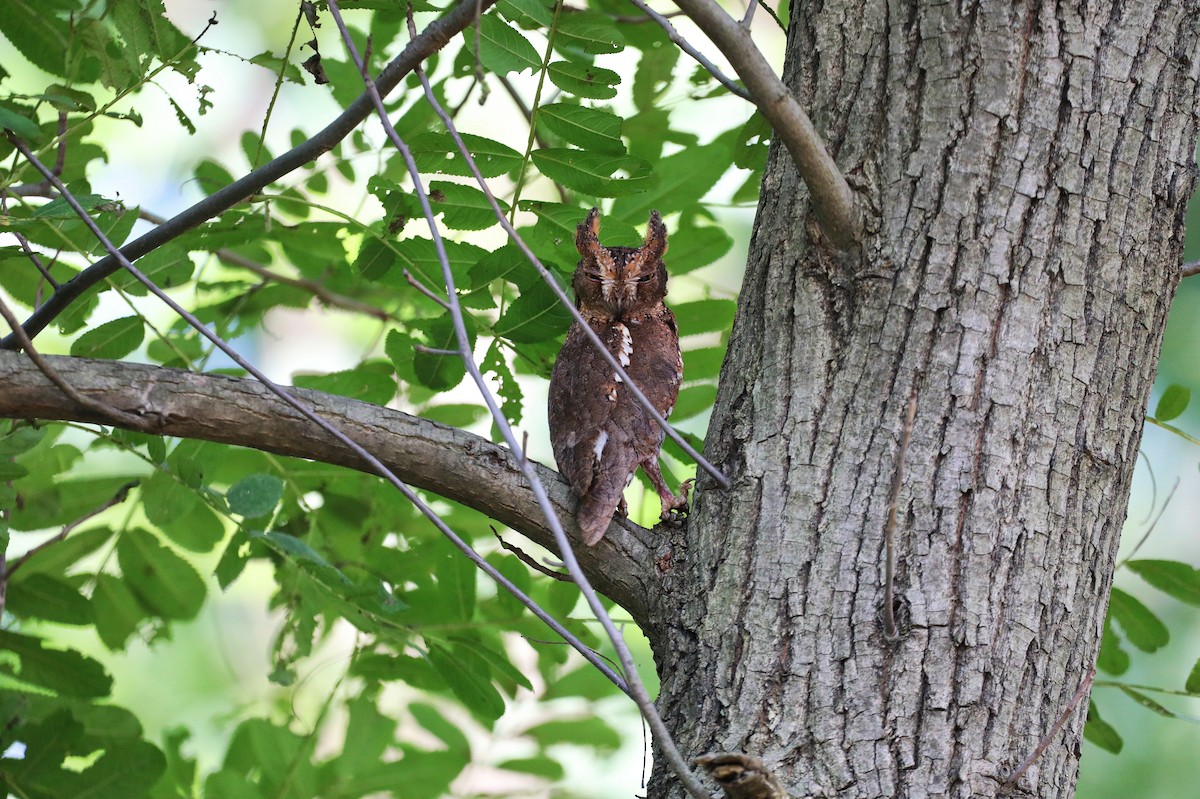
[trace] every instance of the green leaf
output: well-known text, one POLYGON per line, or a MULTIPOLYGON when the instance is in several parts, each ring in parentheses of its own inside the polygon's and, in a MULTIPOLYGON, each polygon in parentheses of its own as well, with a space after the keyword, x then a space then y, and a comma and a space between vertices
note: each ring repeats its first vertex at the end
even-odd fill
POLYGON ((625 155, 626 149, 621 137, 622 119, 614 114, 596 109, 565 103, 554 103, 538 108, 537 124, 568 142, 581 148, 603 154, 625 155))
POLYGON ((34 448, 45 436, 46 428, 42 427, 36 427, 30 424, 23 424, 13 427, 12 420, 5 420, 10 427, 7 432, 0 436, 0 458, 8 458, 22 454, 34 448))
POLYGON ((29 473, 28 469, 21 464, 10 461, 0 461, 0 483, 16 480, 27 476, 29 473))
POLYGON ((666 260, 669 271, 674 275, 686 273, 715 262, 722 257, 732 248, 733 239, 722 227, 692 227, 672 232, 670 236, 670 246, 666 260))
POLYGON ((252 778, 265 795, 277 799, 306 799, 320 795, 316 782, 316 773, 303 739, 284 727, 275 725, 264 719, 248 719, 240 724, 231 737, 223 769, 239 775, 252 778))
MULTIPOLYGON (((656 36, 649 39, 649 46, 643 47, 642 55, 638 63, 633 83, 632 92, 635 107, 640 111, 657 108, 661 105, 659 101, 670 87, 673 80, 673 70, 679 59, 679 48, 662 37, 656 36)), ((638 46, 635 39, 634 44, 638 46)))
POLYGON ((709 384, 702 384, 683 388, 680 392, 671 414, 671 419, 677 421, 690 418, 711 409, 715 400, 717 390, 715 385, 709 384))
POLYGON ((1176 384, 1171 384, 1166 389, 1158 401, 1154 415, 1158 421, 1169 421, 1178 417, 1184 413, 1190 401, 1190 389, 1176 384))
POLYGON ((482 418, 487 412, 485 408, 475 404, 446 404, 440 405, 427 406, 421 409, 420 417, 453 427, 467 427, 482 418))
MULTIPOLYGON (((433 172, 464 177, 473 177, 456 144, 449 134, 434 132, 426 132, 413 137, 408 142, 410 150, 419 169, 425 173, 433 172)), ((484 137, 465 133, 460 135, 484 177, 496 177, 519 168, 523 159, 522 155, 508 146, 484 137)))
POLYGON ((173 466, 181 473, 174 475, 158 469, 142 485, 143 508, 148 520, 164 532, 172 541, 193 552, 208 552, 225 537, 225 527, 197 492, 199 480, 194 487, 183 483, 190 464, 176 461, 173 466))
MULTIPOLYGON (((431 239, 414 237, 397 242, 398 261, 435 292, 444 290, 444 275, 436 246, 431 239)), ((481 248, 471 244, 443 239, 444 250, 457 286, 467 284, 469 270, 486 252, 481 248)), ((407 281, 397 269, 389 282, 406 291, 412 291, 407 281)))
POLYGON ((645 220, 651 210, 657 210, 662 214, 683 210, 692 206, 704 196, 730 168, 732 155, 730 143, 736 131, 730 131, 723 134, 709 144, 697 147, 687 147, 672 155, 663 158, 654 165, 654 178, 643 185, 645 191, 634 197, 623 198, 613 204, 612 214, 630 222, 639 223, 645 220))
POLYGON ((533 687, 528 678, 515 667, 503 653, 499 652, 480 641, 473 640, 460 636, 452 637, 454 651, 464 658, 467 651, 484 662, 493 674, 506 679, 518 686, 532 692, 533 687))
POLYGON ((1154 587, 1183 602, 1200 607, 1200 572, 1183 563, 1164 560, 1138 560, 1127 563, 1128 567, 1154 587))
MULTIPOLYGON (((137 263, 137 268, 157 286, 163 290, 186 284, 191 278, 195 268, 186 250, 176 246, 165 246, 140 258, 137 263)), ((149 292, 147 288, 126 271, 122 271, 110 278, 114 286, 135 296, 147 296, 149 292)))
POLYGON ((380 361, 375 361, 361 364, 355 368, 323 375, 294 375, 293 382, 296 386, 343 396, 382 406, 395 396, 397 387, 390 364, 380 361))
POLYGON ((128 476, 56 480, 50 486, 30 480, 23 481, 18 492, 22 502, 12 514, 10 521, 14 530, 35 530, 64 525, 95 511, 128 486, 130 481, 128 476))
POLYGON ((1094 702, 1089 702, 1089 709, 1084 731, 1084 739, 1113 754, 1119 754, 1123 748, 1123 743, 1117 731, 1110 725, 1102 720, 1094 702))
POLYGON ((1110 623, 1106 623, 1104 627, 1100 651, 1097 660, 1097 668, 1105 673, 1117 676, 1124 674, 1128 670, 1130 663, 1130 657, 1121 646, 1119 637, 1115 634, 1110 623))
POLYGON ((113 531, 107 527, 98 527, 74 533, 67 538, 34 554, 25 563, 22 570, 25 575, 34 572, 55 575, 62 575, 73 565, 105 544, 113 536, 113 531))
POLYGON ((112 320, 90 330, 71 343, 70 352, 72 356, 108 359, 117 359, 127 356, 139 347, 144 338, 144 322, 140 316, 131 316, 112 320))
POLYGON ((500 0, 497 7, 504 16, 513 21, 520 21, 521 17, 526 17, 531 24, 542 27, 549 27, 553 24, 554 16, 552 9, 553 3, 547 4, 539 0, 500 0))
POLYGON ((118 560, 128 585, 148 609, 165 619, 185 620, 192 618, 199 612, 205 598, 205 585, 199 575, 189 563, 160 543, 154 535, 143 529, 131 529, 122 534, 117 546, 118 560))
POLYGON ((278 476, 267 474, 251 474, 241 479, 228 490, 226 497, 231 512, 250 518, 262 517, 271 513, 276 507, 282 497, 284 484, 278 476))
POLYGON ((624 48, 625 40, 616 24, 606 17, 598 13, 590 11, 571 11, 561 15, 559 21, 555 49, 566 47, 574 48, 593 55, 618 53, 624 48))
POLYGON ((731 328, 737 304, 732 300, 708 299, 673 305, 672 309, 675 315, 681 337, 712 332, 725 332, 731 328))
POLYGON ((684 379, 689 381, 696 380, 712 379, 718 377, 722 365, 726 354, 726 347, 708 347, 683 352, 684 366, 684 379))
POLYGON ((72 10, 74 5, 63 0, 4 0, 4 13, 0 15, 0 30, 12 45, 27 59, 36 66, 50 74, 62 77, 70 77, 66 64, 68 56, 72 51, 70 30, 66 21, 58 12, 72 10))
MULTIPOLYGON (((77 213, 69 202, 64 197, 60 196, 41 206, 31 215, 31 219, 58 220, 74 220, 78 218, 77 213)), ((90 193, 78 193, 72 195, 82 208, 86 211, 92 211, 101 206, 112 205, 113 201, 101 195, 90 193)))
POLYGON ((1199 658, 1192 668, 1185 682, 1185 690, 1193 694, 1200 694, 1200 660, 1199 658))
POLYGON ((494 378, 497 393, 501 400, 501 411, 507 420, 513 425, 519 424, 523 415, 523 393, 506 360, 498 341, 493 340, 480 364, 480 368, 483 373, 494 378))
MULTIPOLYGON (((505 75, 511 72, 520 72, 526 69, 535 70, 541 68, 541 59, 534 48, 523 35, 493 14, 483 15, 479 22, 479 58, 483 65, 490 71, 500 75, 505 75)), ((473 46, 474 38, 474 30, 469 26, 464 32, 468 45, 473 46)))
POLYGON ((15 672, 6 662, 0 661, 0 672, 17 675, 22 681, 47 688, 63 696, 87 698, 96 698, 107 696, 111 689, 112 680, 100 663, 74 650, 47 649, 43 647, 43 641, 37 638, 0 629, 0 650, 12 653, 20 659, 20 670, 15 672))
MULTIPOLYGON (((445 225, 451 229, 467 231, 483 230, 497 224, 497 217, 483 192, 470 186, 442 181, 435 181, 428 184, 432 210, 436 213, 442 212, 445 225)), ((502 201, 498 201, 502 210, 507 214, 508 206, 502 201)))
POLYGON ((1120 685, 1120 690, 1140 705, 1145 708, 1162 716, 1170 718, 1175 718, 1176 714, 1155 700, 1143 693, 1127 685, 1120 685))
POLYGON ((0 128, 11 130, 13 134, 28 142, 37 143, 42 137, 41 131, 35 120, 19 112, 12 106, 6 103, 0 103, 0 128))
POLYGON ((582 64, 566 61, 557 61, 548 64, 547 75, 552 83, 567 93, 583 98, 606 100, 617 96, 616 86, 622 81, 620 75, 614 71, 592 65, 582 64))
POLYGON ((1170 639, 1169 632, 1164 624, 1143 604, 1136 598, 1120 589, 1113 587, 1108 611, 1120 625, 1129 641, 1140 650, 1152 653, 1167 645, 1170 639))
POLYGON ((519 343, 530 343, 556 339, 565 333, 571 321, 570 314, 550 287, 543 280, 529 285, 516 300, 512 302, 493 328, 494 335, 519 343))
POLYGON ((408 706, 409 711, 420 725, 440 739, 447 747, 449 751, 468 758, 470 754, 470 743, 458 726, 446 720, 438 710, 431 705, 415 702, 408 706))
POLYGON ((445 680, 450 689, 479 720, 490 725, 503 714, 505 707, 504 701, 485 674, 478 673, 470 668, 470 661, 466 661, 439 646, 435 645, 430 648, 429 659, 445 680))
POLYGON ((123 580, 109 574, 102 573, 96 575, 91 599, 93 615, 97 632, 101 640, 110 650, 119 651, 124 648, 125 643, 146 617, 145 611, 123 580))
POLYGON ((347 779, 383 760, 384 751, 395 743, 397 720, 381 714, 375 701, 364 693, 346 702, 348 719, 342 751, 335 761, 337 771, 347 779))
MULTIPOLYGON (((461 357, 457 354, 446 355, 434 354, 418 350, 413 355, 413 372, 422 385, 437 391, 444 391, 452 388, 458 384, 467 373, 461 357)), ((457 350, 458 342, 452 320, 446 315, 433 320, 424 327, 426 334, 426 346, 439 350, 457 350)), ((474 329, 468 324, 467 331, 472 349, 475 341, 474 329)))
POLYGON ((503 770, 533 775, 555 781, 562 779, 565 774, 563 767, 556 761, 547 756, 513 759, 500 762, 496 767, 503 770))
POLYGON ((376 237, 368 237, 364 241, 354 262, 353 267, 356 274, 364 280, 372 281, 377 280, 389 272, 396 261, 396 253, 394 247, 388 242, 376 237))
POLYGON ((8 586, 7 609, 19 617, 37 618, 68 625, 84 625, 92 623, 92 616, 88 602, 73 586, 49 575, 35 572, 27 576, 23 574, 8 586))
POLYGON ((79 775, 79 790, 70 794, 78 799, 126 799, 142 796, 155 784, 166 770, 166 760, 161 751, 147 741, 135 741, 107 748, 101 757, 79 775))
POLYGON ((545 148, 533 151, 532 159, 537 168, 547 177, 564 186, 591 196, 604 197, 616 197, 644 190, 650 178, 650 167, 645 161, 628 156, 614 156, 564 148, 545 148))
POLYGON ((620 747, 620 736, 606 723, 598 717, 592 716, 571 720, 554 720, 540 724, 525 731, 525 734, 532 738, 544 749, 552 745, 566 743, 581 746, 589 746, 603 752, 614 751, 620 747))

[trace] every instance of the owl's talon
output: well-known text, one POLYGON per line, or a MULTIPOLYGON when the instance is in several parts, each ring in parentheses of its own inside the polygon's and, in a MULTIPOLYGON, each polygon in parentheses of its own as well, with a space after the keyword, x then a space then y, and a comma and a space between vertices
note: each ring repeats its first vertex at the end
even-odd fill
POLYGON ((694 480, 688 479, 681 483, 677 495, 668 494, 661 498, 663 506, 660 519, 663 523, 672 526, 681 526, 686 520, 690 512, 689 495, 694 480))

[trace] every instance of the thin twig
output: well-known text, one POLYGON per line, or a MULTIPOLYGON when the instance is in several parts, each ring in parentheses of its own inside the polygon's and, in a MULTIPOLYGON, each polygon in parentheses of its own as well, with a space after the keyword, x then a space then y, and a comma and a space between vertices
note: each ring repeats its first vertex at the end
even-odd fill
POLYGON ((1183 262, 1181 269, 1181 276, 1184 278, 1200 274, 1200 260, 1192 260, 1194 261, 1183 262))
MULTIPOLYGON (((655 21, 643 15, 625 15, 615 14, 610 18, 615 22, 623 24, 643 24, 655 21)), ((684 16, 683 12, 679 11, 674 11, 660 15, 667 19, 684 16)))
POLYGON ((449 310, 450 305, 447 301, 421 282, 405 267, 403 274, 407 282, 427 297, 439 305, 444 309, 449 310))
POLYGON ((665 16, 658 13, 641 0, 630 1, 665 31, 672 42, 698 62, 707 71, 733 94, 753 103, 751 95, 742 87, 722 72, 712 62, 685 39, 665 16))
POLYGON ((1074 710, 1086 694, 1096 676, 1096 670, 1093 665, 1089 670, 1078 689, 1051 729, 1039 742, 1034 750, 1014 771, 1001 786, 1001 791, 1014 784, 1042 754, 1065 724, 1074 710))
POLYGON ((905 463, 913 429, 917 404, 917 388, 914 384, 911 394, 900 443, 898 448, 888 507, 885 535, 884 619, 884 636, 891 642, 900 638, 895 616, 894 599, 895 559, 895 536, 897 505, 903 478, 905 463))
MULTIPOLYGON (((45 280, 57 291, 59 283, 51 276, 47 267, 43 264, 39 255, 32 249, 27 238, 20 233, 13 230, 12 234, 26 255, 45 280)), ((8 209, 7 199, 12 189, 1 189, 0 194, 0 212, 7 213, 8 209)))
POLYGON ((458 349, 445 349, 429 347, 418 343, 413 345, 413 349, 418 352, 429 355, 446 356, 461 356, 462 352, 458 349))
POLYGON ((18 569, 38 553, 66 539, 71 532, 82 524, 108 509, 124 502, 130 491, 138 485, 139 481, 134 480, 126 483, 119 488, 110 499, 100 506, 88 512, 66 525, 54 536, 29 550, 11 564, 7 570, 7 576, 11 577, 18 569))
POLYGON ((752 22, 755 11, 759 4, 757 0, 749 0, 746 11, 741 22, 743 26, 748 27, 752 22))
POLYGON ((510 552, 528 567, 555 580, 566 582, 574 582, 570 574, 553 570, 543 565, 515 545, 506 542, 494 526, 488 525, 503 549, 510 552))
POLYGON ((764 10, 775 22, 783 33, 787 34, 787 27, 780 18, 775 10, 767 3, 761 3, 760 5, 764 10))
MULTIPOLYGON (((271 183, 314 160, 332 148, 360 125, 374 111, 370 98, 365 91, 324 129, 299 145, 198 202, 165 223, 123 246, 120 256, 131 262, 177 238, 198 225, 241 203, 271 183)), ((413 67, 441 48, 474 19, 479 8, 489 9, 496 0, 461 0, 449 12, 430 24, 381 72, 376 84, 380 92, 387 93, 394 89, 413 67)), ((65 283, 23 323, 26 333, 33 339, 86 291, 123 268, 116 255, 107 255, 65 283)), ((0 349, 17 349, 16 337, 9 336, 0 341, 0 349)))
POLYGON ((583 643, 482 557, 466 542, 403 481, 375 456, 269 378, 199 320, 176 302, 140 271, 120 252, 57 177, 52 175, 21 140, 9 133, 8 137, 21 154, 58 189, 77 215, 118 264, 229 358, 289 406, 351 450, 381 476, 394 486, 457 548, 499 585, 510 593, 566 641, 621 690, 628 694, 630 689, 625 681, 591 652, 583 643))
POLYGON ((1137 553, 1152 533, 1165 512, 1175 493, 1180 484, 1180 479, 1177 477, 1172 487, 1165 498, 1163 503, 1158 512, 1142 537, 1128 555, 1115 565, 1114 571, 1118 570, 1129 562, 1137 553))
POLYGON ((676 0, 676 4, 689 16, 712 41, 735 69, 755 104, 771 124, 776 134, 787 148, 811 195, 815 214, 831 244, 840 249, 848 249, 860 241, 862 234, 862 217, 853 193, 811 121, 791 91, 774 71, 754 42, 749 31, 732 18, 712 0, 676 0))
POLYGON ((23 251, 43 277, 50 285, 53 289, 57 290, 60 284, 52 277, 48 269, 42 262, 40 257, 31 247, 27 238, 22 234, 14 231, 12 234, 21 247, 23 251))
POLYGON ((0 297, 0 314, 8 324, 28 357, 42 373, 49 380, 65 395, 81 407, 106 420, 110 420, 135 430, 146 430, 149 426, 148 420, 91 398, 79 392, 56 372, 34 347, 32 342, 21 327, 19 321, 5 302, 0 297))

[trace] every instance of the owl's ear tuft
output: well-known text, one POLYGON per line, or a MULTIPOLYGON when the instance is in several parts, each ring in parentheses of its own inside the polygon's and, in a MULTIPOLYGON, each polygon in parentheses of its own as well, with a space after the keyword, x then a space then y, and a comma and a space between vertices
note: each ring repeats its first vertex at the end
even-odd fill
POLYGON ((576 247, 582 256, 595 255, 600 248, 598 237, 600 227, 599 208, 593 207, 583 222, 578 225, 576 237, 576 247))
POLYGON ((668 245, 668 234, 658 210, 651 210, 645 241, 642 248, 650 262, 661 258, 666 253, 668 245))

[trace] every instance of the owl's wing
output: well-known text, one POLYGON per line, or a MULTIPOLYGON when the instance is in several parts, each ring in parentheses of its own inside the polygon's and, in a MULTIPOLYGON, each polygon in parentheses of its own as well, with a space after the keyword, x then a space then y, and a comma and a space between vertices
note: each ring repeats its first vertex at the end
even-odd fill
MULTIPOLYGON (((618 404, 614 399, 617 387, 611 368, 577 325, 572 325, 554 368, 549 388, 548 417, 551 440, 557 464, 577 495, 584 496, 591 490, 600 461, 627 444, 627 436, 622 425, 617 424, 618 404)), ((604 331, 597 331, 605 339, 604 331)))
MULTIPOLYGON (((611 367, 577 326, 572 326, 554 368, 550 384, 548 405, 550 434, 557 464, 581 501, 578 517, 587 544, 594 544, 602 536, 620 502, 624 489, 642 457, 638 439, 641 426, 622 395, 611 367)), ((597 331, 615 356, 623 345, 620 329, 607 328, 597 331)))

